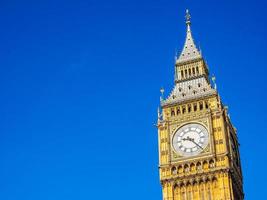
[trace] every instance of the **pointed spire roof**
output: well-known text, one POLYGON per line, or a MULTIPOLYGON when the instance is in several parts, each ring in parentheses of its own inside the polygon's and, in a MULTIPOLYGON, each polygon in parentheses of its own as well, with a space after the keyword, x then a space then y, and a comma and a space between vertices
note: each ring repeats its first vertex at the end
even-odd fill
POLYGON ((199 50, 197 49, 192 36, 191 29, 190 24, 191 26, 191 17, 187 8, 186 13, 186 24, 187 28, 186 37, 185 43, 182 51, 179 57, 176 62, 178 63, 182 62, 186 62, 192 60, 199 59, 197 58, 202 58, 202 56, 199 50))

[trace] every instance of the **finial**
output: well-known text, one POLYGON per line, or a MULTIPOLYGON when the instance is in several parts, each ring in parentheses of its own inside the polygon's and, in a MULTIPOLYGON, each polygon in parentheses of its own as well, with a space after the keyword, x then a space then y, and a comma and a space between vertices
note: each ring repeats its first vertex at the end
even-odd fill
POLYGON ((160 91, 163 96, 164 90, 163 86, 160 90, 160 91))
POLYGON ((159 106, 158 108, 158 124, 162 119, 162 114, 159 106))
POLYGON ((214 76, 213 74, 212 79, 214 85, 214 89, 217 90, 216 79, 215 74, 214 76))
POLYGON ((174 58, 175 64, 177 59, 178 59, 177 50, 175 48, 175 54, 174 58))
POLYGON ((199 42, 199 52, 201 56, 202 54, 202 52, 201 47, 199 42))
POLYGON ((225 108, 226 113, 228 113, 229 107, 226 105, 224 105, 224 110, 225 108))
POLYGON ((162 101, 164 97, 164 89, 163 86, 160 90, 161 94, 160 100, 162 101))
POLYGON ((191 20, 190 22, 191 17, 188 9, 186 9, 186 17, 185 15, 186 19, 186 24, 189 25, 191 24, 191 20))

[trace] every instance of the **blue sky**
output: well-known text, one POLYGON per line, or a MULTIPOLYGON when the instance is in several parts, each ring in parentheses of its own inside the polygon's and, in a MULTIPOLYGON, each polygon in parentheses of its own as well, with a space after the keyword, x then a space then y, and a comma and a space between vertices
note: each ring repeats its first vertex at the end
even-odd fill
POLYGON ((262 0, 233 1, 229 0, 220 1, 206 0, 199 1, 187 0, 166 1, 160 0, 123 0, 29 1, 9 1, 1 0, 0 5, 0 111, 0 200, 53 200, 64 199, 68 200, 103 199, 161 199, 161 189, 158 177, 157 131, 155 125, 161 85, 169 92, 173 85, 174 65, 174 53, 182 49, 185 36, 185 25, 184 21, 185 9, 189 7, 192 18, 192 30, 196 44, 200 46, 209 66, 211 73, 216 75, 218 88, 224 103, 228 105, 233 123, 237 128, 240 141, 246 199, 265 199, 265 181, 267 177, 264 169, 267 164, 266 103, 266 65, 267 29, 266 2, 262 0))

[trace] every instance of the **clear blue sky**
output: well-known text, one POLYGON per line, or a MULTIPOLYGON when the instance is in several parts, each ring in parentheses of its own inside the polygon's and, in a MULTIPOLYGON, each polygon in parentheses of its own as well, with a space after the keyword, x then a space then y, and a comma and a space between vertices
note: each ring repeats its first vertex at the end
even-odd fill
POLYGON ((0 158, 0 200, 59 200, 114 199, 118 200, 161 199, 161 189, 158 177, 157 131, 155 126, 161 85, 169 92, 173 85, 174 57, 175 50, 180 51, 184 42, 185 34, 184 16, 186 7, 190 9, 192 18, 192 30, 196 43, 201 46, 202 51, 209 65, 211 73, 216 75, 219 92, 225 104, 229 105, 232 120, 238 129, 240 142, 246 199, 265 199, 266 188, 267 142, 266 119, 267 105, 266 65, 267 29, 266 2, 262 0, 226 0, 222 1, 206 0, 199 1, 187 0, 166 1, 160 0, 123 0, 29 1, 14 1, 1 0, 0 5, 0 158))

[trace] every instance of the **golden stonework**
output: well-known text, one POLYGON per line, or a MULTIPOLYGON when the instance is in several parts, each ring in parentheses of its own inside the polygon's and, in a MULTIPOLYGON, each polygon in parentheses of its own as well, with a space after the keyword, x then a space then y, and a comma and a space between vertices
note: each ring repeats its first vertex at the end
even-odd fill
POLYGON ((164 98, 164 89, 161 89, 160 107, 158 111, 158 123, 159 163, 160 181, 162 185, 163 195, 163 200, 244 200, 243 187, 243 181, 240 160, 238 140, 236 130, 229 118, 227 106, 224 106, 217 91, 215 81, 215 77, 212 77, 213 84, 210 82, 209 71, 206 63, 202 56, 201 52, 197 49, 192 36, 191 27, 191 17, 188 10, 186 12, 186 25, 187 27, 185 43, 182 51, 175 64, 175 84, 173 89, 168 97, 164 98))

